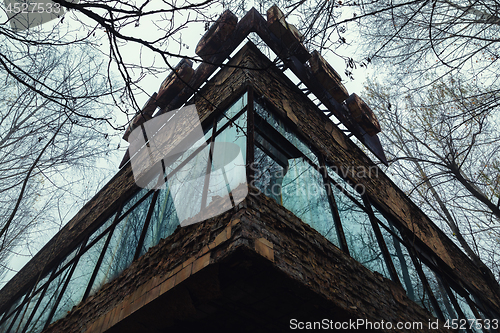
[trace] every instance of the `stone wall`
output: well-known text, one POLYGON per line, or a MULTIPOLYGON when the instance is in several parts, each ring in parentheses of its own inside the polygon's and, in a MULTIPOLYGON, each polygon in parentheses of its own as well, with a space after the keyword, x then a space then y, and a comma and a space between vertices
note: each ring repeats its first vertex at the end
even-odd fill
MULTIPOLYGON (((342 315, 340 319, 363 319, 374 322, 421 322, 427 325, 432 316, 415 303, 408 299, 402 287, 376 273, 370 271, 348 256, 313 229, 285 209, 263 195, 250 196, 235 209, 216 218, 177 230, 173 235, 163 240, 127 269, 116 279, 105 285, 99 292, 76 307, 64 318, 52 324, 45 332, 102 332, 112 329, 128 318, 132 318, 142 308, 155 301, 161 302, 161 297, 176 290, 194 276, 220 264, 241 249, 257 254, 267 260, 271 266, 312 293, 326 300, 327 310, 342 315)), ((220 290, 212 285, 213 291, 203 290, 208 299, 220 297, 220 290)), ((179 310, 174 314, 164 315, 185 318, 183 311, 191 312, 191 308, 179 305, 179 310)), ((442 328, 436 332, 448 331, 442 328)))

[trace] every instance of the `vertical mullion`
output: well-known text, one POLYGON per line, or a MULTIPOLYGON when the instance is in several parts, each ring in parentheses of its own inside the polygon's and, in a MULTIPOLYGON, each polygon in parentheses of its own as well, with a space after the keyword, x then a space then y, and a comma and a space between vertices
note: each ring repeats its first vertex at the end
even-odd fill
MULTIPOLYGON (((474 303, 471 299, 467 293, 464 298, 465 298, 467 303, 472 311, 474 315, 478 321, 482 321, 482 318, 474 303)), ((482 330, 484 332, 488 332, 483 329, 482 330)))
POLYGON ((247 184, 254 184, 254 151, 255 147, 254 138, 254 93, 252 87, 248 86, 247 91, 247 149, 246 153, 247 177, 247 184))
POLYGON ((459 305, 458 302, 450 288, 446 280, 439 275, 437 278, 439 279, 445 290, 447 295, 453 306, 459 318, 467 320, 466 321, 466 331, 470 333, 473 333, 468 324, 469 324, 465 315, 459 305))
POLYGON ((383 255, 390 274, 392 280, 397 283, 401 285, 401 283, 388 249, 386 244, 384 240, 377 220, 373 212, 368 196, 365 193, 362 197, 365 208, 369 216, 370 221, 383 255))
POLYGON ((82 301, 86 299, 88 296, 90 292, 95 279, 98 273, 101 264, 105 254, 115 228, 117 224, 117 221, 120 215, 123 208, 123 203, 120 208, 117 210, 114 221, 113 222, 106 240, 104 245, 93 272, 86 289, 84 294, 82 298, 82 301))
MULTIPOLYGON (((40 292, 40 296, 28 319, 28 320, 22 332, 25 332, 33 319, 34 316, 43 298, 44 297, 49 284, 50 284, 51 280, 49 279, 49 280, 50 281, 46 282, 46 287, 41 291, 40 292)), ((70 280, 74 270, 81 256, 82 252, 85 247, 89 237, 87 236, 84 240, 80 246, 81 246, 75 257, 72 269, 71 270, 70 274, 66 282, 65 281, 66 286, 64 286, 61 292, 61 296, 64 291, 65 291, 67 284, 68 281, 70 280)), ((59 302, 57 299, 55 306, 56 308, 59 302)), ((53 314, 47 319, 50 320, 53 314)), ((57 271, 56 270, 55 268, 53 272, 57 271)))
MULTIPOLYGON (((206 207, 210 177, 212 165, 213 151, 214 147, 214 143, 216 132, 217 117, 214 117, 214 121, 212 133, 210 141, 209 153, 206 170, 205 175, 204 187, 203 188, 201 205, 200 210, 201 211, 206 207)), ((232 120, 228 120, 229 122, 232 120)))
POLYGON ((409 253, 415 267, 422 283, 424 287, 424 289, 428 294, 431 302, 436 312, 438 319, 445 320, 445 318, 434 295, 426 277, 421 266, 421 264, 418 260, 415 253, 415 249, 411 245, 411 243, 405 240, 410 246, 407 247, 409 253))
POLYGON ((350 255, 341 220, 338 210, 338 207, 336 203, 332 187, 332 183, 329 178, 323 156, 320 154, 319 158, 321 165, 320 169, 324 171, 319 173, 322 173, 324 183, 326 190, 328 199, 333 216, 334 221, 337 233, 337 237, 342 251, 349 255, 350 255))
MULTIPOLYGON (((157 198, 159 194, 160 190, 159 189, 154 192, 148 212, 143 227, 134 256, 134 260, 135 260, 139 257, 144 240, 150 223, 151 218, 153 213, 157 198)), ((161 173, 159 177, 162 177, 161 173)))
MULTIPOLYGON (((402 245, 397 237, 393 233, 391 236, 400 264, 404 282, 407 288, 407 292, 409 297, 413 300, 415 299, 415 294, 411 279, 409 272, 408 265, 404 256, 402 249, 402 245)), ((390 219, 387 220, 390 230, 395 233, 395 228, 390 219)))
MULTIPOLYGON (((73 260, 74 261, 71 268, 69 273, 59 294, 51 310, 44 327, 45 330, 50 323, 51 323, 52 317, 53 317, 62 298, 74 272, 81 256, 84 251, 85 244, 82 244, 75 257, 73 260)), ((60 273, 63 274, 63 272, 60 273)))
MULTIPOLYGON (((24 299, 15 311, 17 313, 13 314, 14 317, 7 331, 8 332, 12 332, 13 326, 17 320, 17 319, 21 313, 25 304, 27 307, 30 299, 29 300, 30 293, 34 290, 30 290, 25 296, 24 299)), ((52 272, 51 277, 53 276, 56 270, 55 268, 52 272)), ((48 284, 50 281, 46 283, 48 284)), ((26 311, 26 309, 23 310, 26 311)))

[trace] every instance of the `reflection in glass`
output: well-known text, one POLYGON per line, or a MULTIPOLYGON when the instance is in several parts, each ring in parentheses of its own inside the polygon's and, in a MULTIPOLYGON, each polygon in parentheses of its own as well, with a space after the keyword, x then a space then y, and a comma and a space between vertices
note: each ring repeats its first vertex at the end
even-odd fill
POLYGON ((256 133, 256 140, 257 144, 254 151, 254 161, 255 178, 254 185, 264 194, 289 210, 303 221, 309 224, 335 245, 339 246, 337 234, 322 175, 302 157, 292 157, 256 133))
POLYGON ((0 333, 5 333, 9 332, 7 331, 14 318, 14 316, 12 316, 10 317, 4 321, 0 327, 0 333))
POLYGON ((296 147, 299 151, 312 161, 314 164, 319 165, 318 159, 309 147, 291 130, 286 126, 282 120, 272 113, 267 111, 263 106, 254 101, 256 113, 261 117, 283 136, 286 140, 296 147))
POLYGON ((220 116, 220 118, 217 123, 217 129, 218 129, 222 128, 225 124, 237 114, 244 109, 247 104, 247 93, 245 92, 241 97, 226 110, 224 111, 223 115, 220 116))
POLYGON ((98 229, 91 234, 87 242, 86 241, 87 246, 95 239, 99 236, 100 236, 102 232, 108 228, 113 222, 115 218, 116 214, 115 212, 114 214, 107 219, 98 229))
POLYGON ((55 321, 65 316, 67 312, 71 310, 75 305, 79 304, 82 299, 103 247, 107 237, 103 237, 84 253, 82 255, 79 259, 76 267, 71 277, 68 285, 59 303, 56 311, 51 321, 55 321))
POLYGON ((428 266, 422 263, 422 268, 432 291, 433 295, 434 295, 445 318, 446 319, 458 319, 457 314, 456 314, 452 304, 449 299, 447 292, 440 279, 428 266))
POLYGON ((233 191, 241 185, 246 185, 246 167, 247 115, 245 112, 235 120, 215 138, 214 142, 213 159, 208 190, 207 205, 209 205, 215 197, 225 198, 230 192, 235 205, 245 198, 247 193, 246 186, 239 188, 244 190, 233 191))
MULTIPOLYGON (((473 322, 471 321, 476 319, 476 317, 473 311, 468 303, 466 299, 456 292, 455 290, 451 289, 452 292, 455 297, 460 308, 465 316, 465 319, 470 320, 466 322, 469 325, 473 322)), ((470 326, 470 327, 473 332, 482 332, 482 330, 478 329, 475 325, 470 326)))
POLYGON ((67 268, 53 280, 49 284, 45 293, 37 309, 35 314, 29 324, 29 328, 28 332, 38 332, 42 330, 44 326, 48 319, 49 314, 54 306, 57 299, 68 276, 72 266, 70 266, 67 268))
POLYGON ((381 250, 372 227, 368 214, 350 199, 338 188, 334 188, 335 197, 346 240, 349 250, 351 256, 370 270, 378 272, 390 280, 390 275, 388 270, 381 250))
POLYGON ((29 315, 29 313, 26 313, 26 310, 27 304, 25 304, 18 310, 17 315, 18 316, 14 319, 15 313, 11 320, 15 320, 14 321, 13 326, 12 324, 11 329, 6 331, 7 332, 11 333, 16 333, 21 332, 24 326, 29 315))
POLYGON ((94 294, 101 286, 115 278, 126 268, 132 263, 148 210, 152 199, 152 194, 117 224, 114 230, 102 262, 100 266, 91 290, 90 295, 94 294))
MULTIPOLYGON (((388 249, 390 255, 400 281, 407 293, 409 298, 416 302, 419 302, 414 290, 422 288, 420 279, 411 259, 410 255, 406 247, 393 235, 384 228, 380 227, 381 232, 388 249)), ((391 231, 395 229, 391 224, 391 231)))
MULTIPOLYGON (((357 203, 363 203, 362 195, 358 192, 346 181, 336 172, 330 167, 327 167, 327 172, 329 177, 333 179, 337 184, 335 187, 344 192, 344 191, 350 195, 356 200, 359 202, 357 203)), ((343 173, 347 176, 347 173, 353 170, 344 169, 340 168, 339 171, 343 173)))
POLYGON ((140 255, 146 253, 149 248, 158 244, 160 240, 167 237, 172 234, 179 225, 179 222, 172 197, 170 192, 170 188, 167 183, 167 189, 161 189, 158 195, 148 228, 146 234, 141 251, 140 255))

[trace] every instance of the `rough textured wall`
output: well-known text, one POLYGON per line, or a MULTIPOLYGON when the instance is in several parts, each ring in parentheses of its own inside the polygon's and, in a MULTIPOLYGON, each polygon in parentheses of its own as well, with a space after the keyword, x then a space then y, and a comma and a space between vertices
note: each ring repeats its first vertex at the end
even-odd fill
MULTIPOLYGON (((136 311, 166 294, 176 292, 174 286, 180 285, 192 277, 219 264, 242 248, 264 257, 272 267, 327 301, 329 311, 342 314, 342 318, 359 318, 376 322, 421 322, 427 324, 433 317, 415 303, 408 299, 402 287, 376 273, 372 272, 345 254, 302 221, 266 196, 250 196, 235 209, 216 218, 184 228, 178 228, 175 233, 150 250, 117 278, 103 287, 98 293, 73 309, 68 316, 51 325, 45 332, 102 332, 117 326, 120 321, 133 316, 136 311)), ((205 291, 205 298, 216 298, 220 296, 216 286, 213 291, 205 291)), ((176 316, 183 318, 183 311, 193 311, 180 305, 176 316)), ((448 330, 440 329, 435 332, 445 332, 448 330)))
POLYGON ((438 255, 438 260, 445 264, 469 287, 476 290, 500 309, 500 299, 494 295, 479 271, 463 252, 453 243, 446 236, 382 171, 370 173, 366 172, 366 177, 360 177, 356 167, 377 168, 374 163, 323 114, 319 112, 310 100, 264 56, 249 42, 228 64, 242 67, 240 68, 231 67, 225 68, 204 87, 202 94, 207 99, 196 99, 200 110, 207 110, 203 116, 207 117, 214 107, 209 104, 215 101, 224 101, 230 98, 235 91, 241 92, 248 85, 253 86, 255 96, 263 98, 294 126, 296 131, 313 143, 317 151, 341 168, 352 171, 347 177, 355 184, 362 184, 373 201, 392 214, 401 225, 415 235, 428 247, 438 255))

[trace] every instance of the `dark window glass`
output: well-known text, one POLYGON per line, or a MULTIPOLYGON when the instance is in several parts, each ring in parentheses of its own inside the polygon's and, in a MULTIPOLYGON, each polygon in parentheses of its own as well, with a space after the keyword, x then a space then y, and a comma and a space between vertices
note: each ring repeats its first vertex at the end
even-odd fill
POLYGON ((27 302, 25 304, 21 306, 19 310, 17 312, 17 316, 14 321, 14 316, 12 317, 14 322, 9 331, 8 326, 6 332, 12 333, 16 333, 21 332, 26 322, 27 318, 29 315, 26 310, 27 306, 27 302))
POLYGON ((110 281, 116 277, 126 268, 132 263, 145 220, 151 202, 152 194, 129 214, 118 223, 114 230, 109 244, 91 290, 92 295, 104 284, 110 281))
POLYGON ((422 263, 422 268, 434 295, 445 318, 446 319, 457 319, 458 317, 454 309, 452 304, 449 299, 448 295, 439 277, 426 265, 422 263))
POLYGON ((334 187, 335 198, 343 228, 350 255, 359 262, 371 270, 378 272, 390 280, 390 275, 388 270, 381 250, 367 213, 340 190, 334 187))
POLYGON ((254 162, 253 166, 255 178, 253 185, 264 194, 289 210, 306 223, 310 225, 333 243, 339 247, 338 237, 322 175, 309 161, 318 164, 318 159, 308 146, 303 142, 276 117, 257 104, 256 108, 255 125, 256 130, 255 138, 254 162))
POLYGON ((62 273, 57 276, 50 282, 44 295, 29 325, 29 331, 38 332, 42 330, 44 326, 48 319, 49 314, 54 306, 57 299, 68 276, 72 266, 68 266, 62 273))
POLYGON ((7 333, 8 331, 8 329, 14 318, 14 316, 12 316, 8 318, 0 325, 0 333, 7 333))
POLYGON ((170 191, 170 186, 165 189, 161 189, 159 193, 143 244, 140 255, 143 255, 151 247, 159 243, 160 240, 167 237, 172 234, 179 225, 179 222, 172 197, 170 191))
POLYGON ((84 253, 82 255, 79 259, 68 285, 59 303, 56 311, 52 319, 53 322, 64 317, 74 306, 80 303, 84 294, 104 245, 106 237, 103 237, 84 253))

